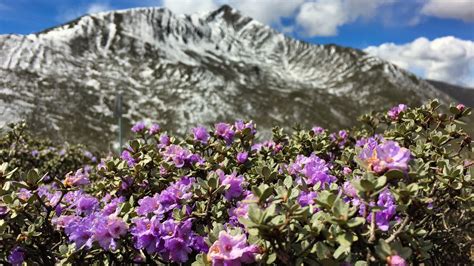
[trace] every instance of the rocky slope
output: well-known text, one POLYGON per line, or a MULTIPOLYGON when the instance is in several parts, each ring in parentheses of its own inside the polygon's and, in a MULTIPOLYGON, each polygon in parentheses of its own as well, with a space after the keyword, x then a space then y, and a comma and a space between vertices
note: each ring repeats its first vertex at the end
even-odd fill
POLYGON ((314 45, 292 39, 224 5, 218 10, 206 14, 178 15, 162 8, 143 8, 101 13, 82 17, 67 24, 30 35, 0 35, 0 120, 4 123, 24 118, 28 119, 37 133, 52 136, 56 139, 84 143, 106 149, 118 134, 114 114, 116 94, 123 93, 126 125, 145 118, 157 121, 166 129, 183 133, 196 124, 207 125, 219 120, 252 119, 265 131, 275 124, 293 126, 296 122, 307 127, 317 124, 331 128, 353 125, 357 116, 370 110, 385 108, 397 103, 418 104, 434 96, 448 102, 449 97, 423 80, 380 59, 369 56, 362 51, 333 45, 314 45))

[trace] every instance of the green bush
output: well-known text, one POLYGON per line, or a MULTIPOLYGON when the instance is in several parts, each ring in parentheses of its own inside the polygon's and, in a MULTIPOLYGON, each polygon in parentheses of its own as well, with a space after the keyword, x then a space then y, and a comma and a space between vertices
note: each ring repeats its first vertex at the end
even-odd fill
POLYGON ((272 140, 257 143, 255 124, 239 121, 234 124, 217 123, 212 133, 203 127, 194 128, 189 137, 182 139, 170 137, 156 125, 148 127, 139 122, 131 129, 137 134, 119 157, 109 156, 99 161, 82 147, 52 147, 51 143, 33 139, 26 133, 24 124, 16 124, 0 139, 0 260, 14 264, 25 262, 41 264, 85 264, 101 262, 112 264, 157 264, 212 265, 275 264, 307 265, 330 264, 364 265, 369 263, 403 265, 410 263, 443 264, 452 263, 471 264, 473 205, 473 149, 470 136, 462 129, 462 119, 472 111, 461 105, 450 107, 450 114, 444 114, 436 100, 417 108, 395 107, 387 113, 374 113, 361 117, 361 127, 332 133, 318 127, 308 130, 297 128, 290 135, 274 127, 272 140))

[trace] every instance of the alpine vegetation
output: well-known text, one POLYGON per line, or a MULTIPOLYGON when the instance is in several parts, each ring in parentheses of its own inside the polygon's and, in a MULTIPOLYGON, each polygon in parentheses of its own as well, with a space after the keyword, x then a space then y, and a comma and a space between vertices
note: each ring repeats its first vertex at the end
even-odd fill
POLYGON ((397 106, 386 112, 361 116, 359 127, 333 132, 316 126, 310 131, 295 127, 291 135, 275 126, 271 140, 261 141, 256 140, 257 127, 252 121, 222 122, 210 127, 200 125, 190 130, 187 137, 181 139, 168 135, 158 124, 136 123, 131 130, 134 135, 119 156, 93 154, 81 146, 54 146, 48 141, 32 139, 26 132, 24 123, 12 124, 0 139, 0 262, 16 265, 35 263, 42 265, 75 264, 222 265, 322 265, 335 264, 352 265, 385 264, 390 265, 472 263, 473 180, 474 168, 472 139, 462 128, 463 120, 471 113, 471 109, 460 105, 450 107, 448 115, 436 100, 419 107, 397 106))

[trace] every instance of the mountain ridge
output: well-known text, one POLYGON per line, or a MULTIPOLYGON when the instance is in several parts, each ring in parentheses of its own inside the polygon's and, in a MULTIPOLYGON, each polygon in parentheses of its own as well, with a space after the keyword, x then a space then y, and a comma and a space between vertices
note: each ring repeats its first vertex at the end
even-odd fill
POLYGON ((292 39, 263 24, 243 15, 227 5, 211 12, 189 15, 177 15, 164 8, 139 8, 86 15, 71 22, 30 35, 0 35, 0 74, 4 77, 0 81, 0 100, 5 106, 0 115, 5 122, 25 117, 34 122, 33 128, 40 134, 49 135, 61 140, 78 141, 88 144, 110 143, 116 134, 115 120, 113 116, 115 95, 121 93, 124 97, 126 126, 137 120, 148 119, 157 120, 165 128, 183 134, 196 124, 211 124, 219 120, 254 119, 266 133, 275 123, 290 126, 296 121, 305 126, 318 124, 332 128, 353 126, 356 116, 371 110, 383 109, 399 102, 416 105, 430 98, 439 98, 444 102, 451 101, 450 97, 414 75, 378 58, 372 57, 360 50, 333 45, 315 45, 292 39))

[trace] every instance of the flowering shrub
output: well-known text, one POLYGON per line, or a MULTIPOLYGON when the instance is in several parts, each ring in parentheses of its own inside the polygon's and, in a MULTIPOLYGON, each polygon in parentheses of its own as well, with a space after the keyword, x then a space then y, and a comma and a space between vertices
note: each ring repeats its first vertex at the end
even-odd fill
POLYGON ((358 128, 331 133, 318 126, 308 131, 296 129, 290 136, 278 128, 274 128, 272 140, 256 141, 256 126, 251 122, 238 121, 234 124, 218 123, 211 129, 199 126, 191 130, 188 137, 180 139, 168 135, 157 125, 136 124, 132 129, 136 136, 118 157, 112 156, 99 160, 81 147, 71 147, 66 151, 32 139, 25 133, 23 125, 15 125, 1 140, 0 197, 0 261, 18 265, 26 261, 44 264, 90 264, 98 261, 113 264, 157 264, 216 265, 271 264, 332 264, 363 265, 374 263, 392 265, 470 263, 473 211, 473 150, 470 137, 461 127, 463 118, 471 113, 471 108, 455 106, 450 108, 451 115, 443 113, 436 100, 417 108, 400 105, 385 113, 375 113, 361 117, 362 125, 358 128))

